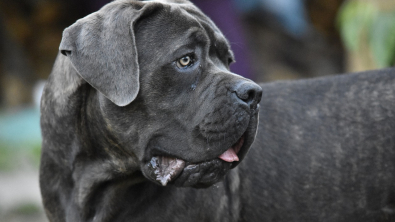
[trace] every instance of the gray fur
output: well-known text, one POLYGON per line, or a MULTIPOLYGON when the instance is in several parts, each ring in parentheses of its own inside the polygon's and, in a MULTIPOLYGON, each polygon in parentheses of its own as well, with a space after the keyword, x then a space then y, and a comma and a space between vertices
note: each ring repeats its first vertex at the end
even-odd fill
POLYGON ((250 152, 239 168, 242 176, 248 174, 248 179, 242 183, 240 189, 253 191, 243 197, 245 221, 255 221, 258 217, 262 221, 365 221, 395 221, 395 132, 395 69, 390 69, 307 80, 278 82, 261 85, 264 94, 261 104, 258 133, 250 152))
POLYGON ((111 3, 97 12, 78 21, 64 32, 59 54, 43 94, 41 106, 41 123, 43 138, 43 147, 40 171, 40 184, 45 210, 50 221, 173 221, 357 221, 394 221, 395 127, 395 69, 308 80, 281 82, 258 85, 229 71, 229 64, 233 59, 228 42, 210 20, 188 1, 141 2, 129 0, 120 0, 111 3), (155 179, 150 163, 152 156, 167 156, 185 160, 185 167, 178 177, 165 186, 155 179), (242 137, 246 138, 239 154, 240 162, 227 163, 216 158, 242 137), (192 54, 196 57, 194 65, 180 70, 175 64, 178 58, 192 54), (259 131, 253 144, 258 122, 259 109, 259 131), (263 99, 258 107, 263 88, 263 99))
MULTIPOLYGON (((108 4, 99 11, 80 20, 65 30, 57 59, 42 98, 41 109, 42 114, 41 123, 43 138, 43 149, 40 170, 40 183, 44 206, 50 221, 118 221, 135 220, 145 221, 153 219, 167 220, 164 214, 180 215, 178 220, 186 221, 192 214, 197 218, 237 218, 237 215, 228 215, 229 203, 226 189, 220 188, 215 193, 221 194, 219 210, 216 202, 212 202, 212 212, 206 216, 199 208, 184 215, 162 207, 156 209, 155 205, 173 205, 174 201, 188 202, 192 195, 199 195, 193 201, 200 202, 215 196, 194 188, 208 187, 221 180, 230 169, 237 166, 238 162, 231 163, 220 160, 219 156, 244 137, 244 145, 238 154, 240 161, 244 158, 256 135, 258 109, 257 105, 261 97, 261 89, 256 83, 229 72, 229 64, 234 59, 228 43, 217 27, 190 2, 142 2, 127 0, 121 0, 108 4), (185 167, 177 178, 173 178, 168 186, 160 187, 150 160, 161 155, 185 161, 185 167), (193 57, 193 65, 179 69, 176 62, 185 55, 193 57), (142 210, 151 200, 162 200, 153 206, 152 210, 142 210)), ((231 192, 236 192, 238 183, 232 182, 231 192)))
POLYGON ((142 9, 143 5, 135 3, 132 7, 125 7, 124 3, 120 2, 116 4, 108 4, 101 10, 79 20, 71 26, 64 30, 62 40, 59 49, 63 54, 69 57, 74 67, 82 78, 116 104, 120 106, 125 106, 134 100, 138 93, 139 89, 139 68, 134 33, 134 25, 135 21, 145 14, 150 13, 149 9, 142 9))

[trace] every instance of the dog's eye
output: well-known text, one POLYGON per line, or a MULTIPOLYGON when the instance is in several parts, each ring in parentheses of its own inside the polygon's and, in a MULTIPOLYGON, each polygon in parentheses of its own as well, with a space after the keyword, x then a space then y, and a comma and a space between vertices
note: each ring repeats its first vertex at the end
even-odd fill
POLYGON ((180 68, 184 68, 192 65, 193 63, 193 58, 191 56, 187 55, 188 56, 185 56, 181 58, 177 61, 177 67, 180 68))

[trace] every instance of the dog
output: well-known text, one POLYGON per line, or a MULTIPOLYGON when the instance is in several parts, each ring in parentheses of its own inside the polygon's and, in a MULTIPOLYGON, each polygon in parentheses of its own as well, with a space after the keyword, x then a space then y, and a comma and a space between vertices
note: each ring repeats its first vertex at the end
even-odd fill
POLYGON ((228 42, 213 22, 191 3, 185 0, 151 1, 115 0, 98 11, 79 20, 64 31, 58 55, 41 99, 41 124, 43 139, 40 169, 40 187, 46 215, 50 221, 301 221, 393 221, 395 198, 393 193, 395 166, 393 145, 395 124, 394 117, 395 73, 393 69, 309 80, 258 84, 228 71, 234 59, 228 42))

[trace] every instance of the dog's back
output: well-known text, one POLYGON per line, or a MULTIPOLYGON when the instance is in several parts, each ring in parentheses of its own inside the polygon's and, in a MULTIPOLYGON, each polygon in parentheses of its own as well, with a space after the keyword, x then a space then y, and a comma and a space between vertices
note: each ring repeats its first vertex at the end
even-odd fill
POLYGON ((260 120, 258 133, 252 149, 240 170, 242 175, 249 175, 243 181, 241 190, 247 190, 244 201, 245 217, 246 221, 253 221, 259 218, 264 221, 394 221, 395 201, 395 69, 384 70, 307 80, 262 84, 263 96, 260 105, 260 120))

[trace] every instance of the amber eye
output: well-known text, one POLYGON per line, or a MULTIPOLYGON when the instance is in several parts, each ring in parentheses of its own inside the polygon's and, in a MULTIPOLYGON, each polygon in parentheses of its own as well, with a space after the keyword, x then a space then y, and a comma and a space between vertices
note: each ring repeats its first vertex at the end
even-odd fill
POLYGON ((183 57, 177 61, 177 66, 180 68, 184 68, 191 65, 193 62, 192 58, 190 57, 192 56, 185 56, 183 57))

